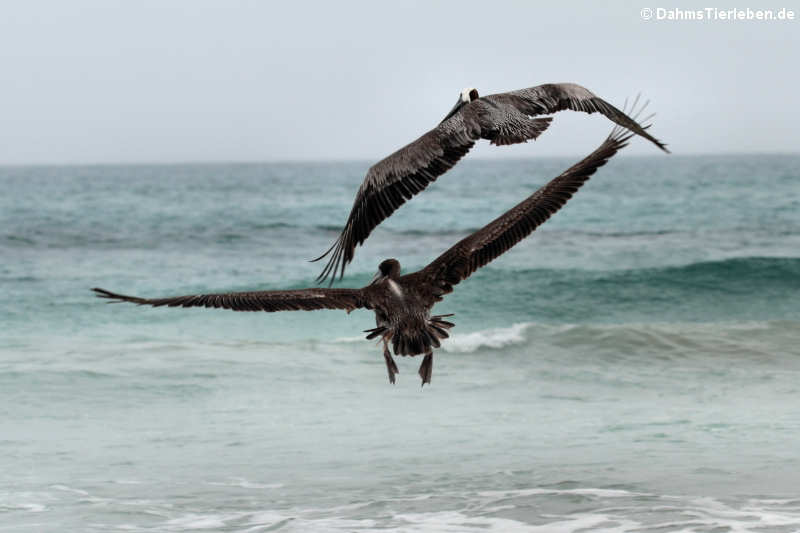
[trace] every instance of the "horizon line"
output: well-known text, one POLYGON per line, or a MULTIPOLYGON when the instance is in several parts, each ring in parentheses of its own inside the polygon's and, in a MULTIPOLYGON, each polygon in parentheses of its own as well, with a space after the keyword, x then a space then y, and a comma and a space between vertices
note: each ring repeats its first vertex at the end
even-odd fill
MULTIPOLYGON (((135 166, 152 166, 247 165, 282 164, 308 164, 376 162, 380 160, 356 157, 351 158, 265 159, 243 159, 239 160, 231 159, 142 161, 88 162, 42 162, 8 163, 0 162, 0 168, 70 167, 135 166)), ((714 157, 737 156, 800 156, 800 152, 777 151, 775 152, 709 152, 677 153, 667 154, 673 157, 714 157)), ((477 156, 467 159, 473 161, 519 161, 539 159, 560 159, 586 156, 564 154, 566 155, 543 155, 495 157, 477 156)), ((620 154, 614 159, 635 158, 663 157, 664 154, 620 154)))

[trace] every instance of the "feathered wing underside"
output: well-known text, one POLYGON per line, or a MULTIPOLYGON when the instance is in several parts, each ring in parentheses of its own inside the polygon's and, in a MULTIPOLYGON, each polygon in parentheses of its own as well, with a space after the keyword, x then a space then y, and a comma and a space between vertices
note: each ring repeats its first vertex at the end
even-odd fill
POLYGON ((646 132, 644 127, 637 122, 623 111, 595 95, 587 89, 574 83, 546 84, 510 92, 491 95, 482 98, 501 107, 512 106, 527 115, 534 116, 553 113, 564 110, 570 110, 589 113, 599 112, 617 124, 652 142, 661 149, 668 153, 666 145, 646 132))
POLYGON ((485 138, 498 145, 519 143, 536 138, 549 126, 551 118, 532 119, 520 112, 510 108, 499 116, 492 116, 493 122, 489 124, 486 119, 487 111, 479 100, 474 102, 418 139, 371 167, 358 192, 344 228, 330 249, 314 262, 330 255, 328 262, 317 280, 322 283, 329 275, 332 281, 338 276, 343 276, 346 265, 352 261, 356 246, 361 245, 375 227, 388 217, 398 208, 455 165, 474 145, 478 139, 485 138))
POLYGON ((626 145, 632 134, 617 126, 599 148, 587 157, 551 181, 529 197, 481 229, 460 241, 419 272, 411 275, 423 277, 421 281, 428 284, 433 295, 439 297, 452 291, 452 287, 514 246, 560 209, 585 182, 618 151, 626 145))
POLYGON ((177 307, 196 307, 221 308, 236 311, 265 311, 269 312, 284 311, 330 309, 341 309, 349 311, 365 306, 361 289, 331 289, 317 288, 282 291, 260 291, 189 295, 164 298, 143 298, 115 293, 99 288, 92 288, 98 297, 108 299, 114 302, 127 302, 143 305, 177 307))

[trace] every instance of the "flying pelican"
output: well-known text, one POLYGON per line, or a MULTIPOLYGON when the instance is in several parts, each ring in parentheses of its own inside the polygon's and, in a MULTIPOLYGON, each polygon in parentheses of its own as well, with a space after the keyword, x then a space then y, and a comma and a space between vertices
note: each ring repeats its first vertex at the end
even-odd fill
POLYGON ((544 85, 481 97, 475 88, 463 89, 454 107, 437 126, 414 141, 371 167, 358 191, 349 216, 339 237, 325 253, 312 261, 319 261, 330 254, 328 262, 317 279, 321 284, 330 275, 332 284, 337 275, 341 278, 347 264, 352 261, 356 246, 364 242, 373 229, 404 203, 420 192, 457 163, 473 146, 478 139, 488 139, 491 144, 502 145, 521 143, 538 137, 550 124, 552 117, 534 119, 529 118, 568 109, 590 113, 599 112, 617 124, 649 140, 667 153, 666 145, 648 134, 642 126, 623 112, 581 86, 570 82, 544 85))
POLYGON ((461 240, 421 270, 402 276, 400 263, 394 258, 382 261, 372 282, 362 288, 312 288, 282 291, 261 291, 192 295, 152 299, 124 295, 97 288, 92 289, 98 297, 144 305, 178 307, 209 307, 230 309, 236 311, 278 311, 332 309, 342 309, 348 312, 358 308, 373 310, 376 317, 376 327, 365 331, 368 339, 379 338, 383 345, 383 354, 390 382, 394 384, 398 369, 389 349, 390 341, 395 355, 412 356, 425 354, 419 370, 423 386, 431 381, 434 348, 440 348, 440 340, 449 337, 447 330, 455 325, 443 319, 452 315, 431 315, 431 309, 461 281, 514 246, 561 208, 590 176, 628 142, 632 134, 617 126, 599 148, 523 201, 481 229, 461 240))

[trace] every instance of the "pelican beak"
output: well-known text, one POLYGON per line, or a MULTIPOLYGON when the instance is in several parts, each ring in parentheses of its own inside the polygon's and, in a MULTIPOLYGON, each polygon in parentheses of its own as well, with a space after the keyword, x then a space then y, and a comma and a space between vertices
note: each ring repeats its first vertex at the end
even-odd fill
POLYGON ((378 270, 371 280, 369 284, 369 285, 373 285, 374 284, 383 278, 383 275, 380 270, 378 270))
POLYGON ((440 123, 440 124, 447 120, 459 111, 459 110, 465 103, 460 96, 459 98, 454 106, 450 111, 444 118, 440 123))

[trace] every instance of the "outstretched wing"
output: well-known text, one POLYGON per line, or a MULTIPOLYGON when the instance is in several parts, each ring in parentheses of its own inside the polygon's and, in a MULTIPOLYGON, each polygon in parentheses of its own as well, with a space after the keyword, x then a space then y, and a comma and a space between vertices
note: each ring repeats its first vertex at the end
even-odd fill
POLYGON ((649 140, 667 153, 666 145, 653 137, 634 119, 580 85, 569 83, 557 83, 538 86, 479 98, 463 106, 460 110, 423 136, 371 167, 357 194, 345 226, 338 238, 328 250, 314 261, 330 256, 317 281, 322 282, 329 277, 343 276, 346 265, 352 261, 356 247, 364 242, 373 229, 404 203, 420 192, 458 162, 480 138, 488 139, 493 144, 500 145, 521 143, 538 137, 549 126, 551 118, 530 119, 538 115, 549 114, 568 109, 590 113, 599 112, 617 124, 649 140))
POLYGON ((598 112, 606 116, 612 121, 636 134, 649 140, 665 152, 669 153, 665 144, 653 137, 639 124, 625 113, 581 86, 573 83, 557 83, 541 85, 514 91, 486 96, 480 99, 495 104, 499 109, 510 106, 529 116, 534 116, 553 113, 564 110, 570 110, 591 113, 598 112))
POLYGON ((538 137, 550 124, 550 117, 532 120, 518 111, 495 113, 491 127, 486 127, 487 110, 482 100, 475 100, 416 140, 371 167, 359 189, 345 226, 340 235, 331 247, 314 262, 330 255, 328 262, 316 281, 323 282, 328 276, 332 276, 332 280, 343 275, 346 265, 352 261, 356 247, 364 242, 373 229, 404 203, 420 192, 455 165, 473 146, 480 137, 489 139, 495 144, 506 144, 519 143, 538 137))
POLYGON ((616 127, 602 145, 587 157, 554 179, 523 201, 481 229, 460 241, 419 272, 409 275, 421 277, 420 282, 428 285, 433 295, 437 297, 452 291, 452 287, 508 250, 527 236, 561 208, 594 172, 625 146, 632 135, 621 128, 616 127))
POLYGON ((361 289, 329 289, 317 288, 282 291, 262 291, 191 295, 151 299, 119 294, 99 288, 92 288, 98 297, 108 299, 115 303, 123 301, 143 305, 177 307, 198 307, 221 308, 237 311, 265 311, 269 312, 284 311, 330 309, 343 309, 349 311, 365 306, 361 289))

